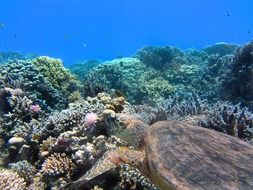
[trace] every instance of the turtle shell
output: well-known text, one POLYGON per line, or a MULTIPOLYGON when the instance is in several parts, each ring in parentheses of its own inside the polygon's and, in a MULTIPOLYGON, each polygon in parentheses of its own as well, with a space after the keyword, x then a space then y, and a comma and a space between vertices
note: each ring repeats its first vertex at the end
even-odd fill
POLYGON ((182 190, 191 189, 205 190, 222 189, 228 190, 235 189, 253 189, 253 146, 250 144, 239 139, 211 130, 196 126, 174 121, 161 121, 152 125, 147 132, 144 140, 145 144, 145 148, 148 166, 153 183, 163 190, 178 189, 182 190))

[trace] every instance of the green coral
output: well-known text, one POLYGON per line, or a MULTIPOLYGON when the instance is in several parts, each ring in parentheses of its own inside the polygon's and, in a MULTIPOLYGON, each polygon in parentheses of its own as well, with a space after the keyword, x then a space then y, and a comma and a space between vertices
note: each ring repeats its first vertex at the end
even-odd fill
POLYGON ((68 98, 69 103, 74 103, 74 102, 83 100, 83 99, 80 92, 79 91, 75 91, 71 93, 68 98))
POLYGON ((176 48, 168 46, 163 47, 147 46, 142 48, 137 52, 136 57, 146 65, 151 67, 157 70, 163 70, 163 69, 166 65, 170 64, 173 58, 177 56, 183 56, 183 52, 176 48))
POLYGON ((143 78, 143 82, 140 83, 140 87, 139 88, 141 93, 146 95, 150 98, 149 99, 157 101, 161 100, 161 98, 168 98, 168 96, 172 93, 175 88, 166 80, 161 77, 157 77, 150 80, 143 78))
POLYGON ((2 77, 2 82, 0 81, 1 84, 6 84, 3 86, 9 87, 13 89, 19 88, 23 90, 26 96, 34 102, 39 103, 43 107, 48 107, 55 109, 60 109, 64 108, 66 103, 65 99, 62 94, 51 85, 39 71, 34 64, 32 64, 30 60, 16 60, 0 66, 0 74, 2 77))
POLYGON ((146 100, 153 100, 155 101, 159 99, 163 96, 167 96, 173 89, 173 86, 167 81, 162 78, 161 72, 157 71, 153 68, 147 66, 138 59, 136 58, 121 58, 110 61, 104 63, 95 68, 85 77, 84 84, 84 93, 89 96, 94 96, 98 93, 103 91, 107 92, 112 89, 119 90, 124 94, 128 101, 136 103, 140 103, 146 100))
POLYGON ((76 79, 68 70, 64 68, 62 61, 63 60, 48 57, 46 56, 40 56, 32 61, 33 64, 37 67, 40 72, 51 84, 54 88, 60 91, 64 94, 68 96, 71 94, 69 93, 76 91, 79 87, 78 81, 76 79))
POLYGON ((182 84, 189 86, 190 85, 194 85, 195 80, 192 80, 201 73, 201 69, 198 65, 192 64, 191 65, 187 64, 178 64, 176 68, 175 64, 173 69, 169 69, 165 71, 165 78, 171 82, 171 83, 175 85, 182 84))

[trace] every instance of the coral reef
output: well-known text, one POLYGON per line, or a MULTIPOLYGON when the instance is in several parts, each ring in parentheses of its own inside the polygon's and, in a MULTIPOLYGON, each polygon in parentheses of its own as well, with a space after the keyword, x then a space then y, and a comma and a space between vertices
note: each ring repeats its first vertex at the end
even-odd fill
POLYGON ((102 63, 102 61, 98 60, 84 60, 86 61, 81 61, 69 66, 68 68, 72 74, 73 73, 76 77, 77 75, 78 79, 82 81, 86 75, 90 72, 90 70, 102 63))
POLYGON ((67 157, 64 153, 60 154, 61 153, 54 153, 54 154, 48 157, 42 165, 41 173, 45 176, 49 177, 66 176, 64 175, 70 176, 74 169, 74 165, 71 159, 67 157))
POLYGON ((68 70, 63 67, 63 62, 59 59, 52 58, 45 56, 41 56, 34 59, 33 58, 32 63, 37 67, 39 71, 52 86, 59 91, 65 96, 67 95, 68 96, 73 92, 77 90, 78 90, 79 86, 78 82, 75 78, 68 70))
POLYGON ((179 56, 183 54, 179 49, 172 47, 167 46, 165 47, 160 47, 148 46, 141 49, 137 52, 136 57, 142 61, 145 65, 153 67, 154 69, 161 70, 168 64, 172 63, 171 62, 174 57, 179 56))
POLYGON ((94 96, 98 94, 100 92, 107 92, 111 89, 113 88, 122 91, 125 85, 124 82, 123 77, 123 73, 121 73, 120 68, 107 64, 102 64, 97 67, 89 72, 85 78, 84 76, 84 91, 85 95, 90 96, 94 96))
POLYGON ((88 75, 84 79, 84 94, 88 96, 94 96, 101 92, 107 92, 109 93, 111 89, 122 92, 126 98, 130 102, 140 103, 143 101, 158 101, 164 96, 168 96, 174 89, 172 85, 168 81, 164 80, 156 70, 148 67, 136 58, 121 58, 106 62, 91 70, 88 75), (158 93, 160 90, 161 94, 158 93))
POLYGON ((240 105, 234 105, 230 103, 226 102, 218 102, 210 109, 208 111, 205 117, 200 121, 200 125, 204 127, 210 128, 239 138, 252 143, 253 137, 253 113, 252 113, 246 108, 241 108, 240 105))
POLYGON ((19 52, 0 52, 0 64, 8 63, 8 62, 16 60, 25 60, 32 59, 36 57, 37 57, 37 55, 33 53, 26 53, 26 54, 19 52))
POLYGON ((193 93, 189 93, 182 95, 179 93, 175 93, 174 95, 169 98, 165 100, 160 102, 158 106, 160 109, 164 110, 167 117, 165 118, 168 120, 179 120, 179 119, 187 116, 200 115, 204 114, 209 110, 209 106, 206 100, 202 100, 197 94, 193 93))
POLYGON ((36 168, 29 163, 28 161, 24 160, 22 161, 20 161, 16 163, 11 163, 9 166, 9 168, 18 173, 18 175, 24 179, 26 183, 27 184, 31 184, 33 181, 34 176, 36 172, 36 168))
POLYGON ((55 89, 51 85, 43 76, 35 66, 29 60, 25 61, 21 60, 16 60, 18 61, 13 61, 6 64, 0 65, 0 73, 2 77, 3 82, 4 82, 6 87, 14 89, 20 89, 24 92, 26 96, 34 102, 40 104, 43 108, 49 106, 49 108, 58 109, 62 108, 66 106, 65 104, 66 100, 63 99, 61 94, 55 89))
POLYGON ((122 180, 121 182, 121 186, 128 189, 137 189, 154 190, 158 190, 158 188, 153 185, 149 179, 142 175, 140 171, 137 169, 132 167, 128 164, 123 164, 121 165, 120 166, 121 170, 122 170, 120 175, 121 175, 122 180))
MULTIPOLYGON (((30 57, 12 54, 0 54, 0 107, 0 164, 2 168, 0 176, 0 189, 19 189, 38 190, 49 189, 56 190, 81 189, 156 190, 156 185, 165 189, 168 185, 165 178, 159 177, 162 172, 169 172, 163 164, 170 164, 176 162, 166 151, 174 150, 172 145, 177 140, 185 140, 180 135, 184 135, 196 141, 200 140, 202 146, 214 154, 220 148, 229 161, 226 150, 231 151, 230 147, 221 147, 219 143, 212 147, 206 147, 210 133, 214 137, 227 139, 226 143, 233 142, 242 151, 253 143, 252 82, 252 55, 253 43, 240 47, 236 45, 221 43, 199 50, 191 49, 183 51, 170 46, 160 47, 147 46, 139 50, 134 57, 120 58, 105 62, 97 61, 87 61, 71 66, 69 70, 64 67, 62 60, 51 58, 46 56, 30 57), (164 148, 152 149, 152 146, 162 147, 169 142, 173 143, 169 149, 164 148), (173 159, 168 162, 155 160, 157 155, 161 159, 173 159), (178 137, 174 140, 169 133, 178 132, 178 137), (167 132, 158 133, 159 127, 167 132), (201 130, 206 136, 196 132, 201 130), (163 128, 161 123, 166 123, 163 128)), ((186 166, 189 175, 198 175, 193 169, 186 166)), ((195 162, 190 160, 192 156, 184 155, 179 158, 187 158, 194 166, 195 162)), ((192 151, 195 147, 191 147, 180 152, 192 151)))
POLYGON ((26 184, 23 178, 21 177, 15 172, 11 170, 2 169, 1 171, 0 169, 0 189, 3 190, 13 190, 11 189, 20 190, 25 190, 26 188, 26 184))
POLYGON ((209 54, 217 54, 221 56, 227 55, 230 54, 234 54, 237 49, 238 47, 239 49, 239 45, 234 44, 230 44, 223 42, 219 42, 221 43, 217 43, 213 45, 205 47, 203 50, 204 51, 208 53, 209 54))
POLYGON ((224 92, 225 99, 232 100, 236 99, 237 98, 242 101, 242 99, 244 103, 252 108, 252 98, 253 92, 252 83, 253 75, 252 77, 253 56, 252 54, 253 50, 253 42, 250 42, 238 50, 235 55, 235 58, 231 66, 231 70, 227 73, 226 82, 225 80, 223 84, 224 92))

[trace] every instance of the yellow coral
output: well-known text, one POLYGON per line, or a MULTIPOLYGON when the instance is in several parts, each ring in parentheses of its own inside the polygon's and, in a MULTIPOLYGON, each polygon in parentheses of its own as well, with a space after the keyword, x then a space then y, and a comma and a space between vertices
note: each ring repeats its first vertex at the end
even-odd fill
POLYGON ((66 154, 62 153, 63 154, 58 153, 54 153, 54 154, 48 157, 42 165, 42 167, 41 172, 46 176, 59 176, 70 175, 74 169, 74 165, 71 159, 66 156, 66 154))
POLYGON ((51 84, 54 88, 63 92, 64 93, 70 93, 67 91, 72 91, 77 89, 78 85, 79 85, 78 82, 72 74, 66 69, 64 67, 61 59, 49 58, 51 57, 44 56, 40 56, 32 61, 33 64, 37 67, 40 72, 51 84))

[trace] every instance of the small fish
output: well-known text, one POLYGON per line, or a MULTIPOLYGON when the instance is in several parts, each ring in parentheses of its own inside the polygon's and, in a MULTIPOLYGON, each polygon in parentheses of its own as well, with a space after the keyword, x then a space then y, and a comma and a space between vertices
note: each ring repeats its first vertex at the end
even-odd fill
POLYGON ((4 29, 5 28, 5 24, 1 23, 0 24, 0 29, 4 29))
POLYGON ((228 17, 231 16, 231 13, 227 10, 226 9, 226 14, 228 17))
POLYGON ((65 40, 68 40, 69 39, 69 35, 65 34, 64 37, 65 40))
POLYGON ((126 100, 126 98, 123 92, 119 90, 115 90, 115 93, 116 97, 124 97, 126 100))

